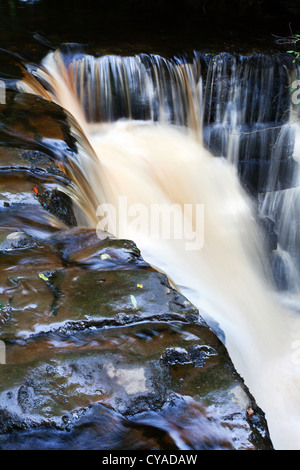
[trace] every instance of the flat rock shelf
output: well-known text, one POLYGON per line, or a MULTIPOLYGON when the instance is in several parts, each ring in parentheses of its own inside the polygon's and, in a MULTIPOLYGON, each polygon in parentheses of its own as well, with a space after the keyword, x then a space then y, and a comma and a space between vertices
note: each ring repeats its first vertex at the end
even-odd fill
POLYGON ((2 229, 0 286, 2 295, 0 316, 2 340, 6 347, 6 364, 0 365, 0 448, 4 449, 74 449, 268 449, 272 448, 264 415, 234 369, 225 347, 203 320, 194 306, 171 285, 165 275, 156 271, 144 262, 138 249, 133 242, 115 239, 104 234, 100 240, 94 230, 74 228, 57 231, 43 240, 2 229))

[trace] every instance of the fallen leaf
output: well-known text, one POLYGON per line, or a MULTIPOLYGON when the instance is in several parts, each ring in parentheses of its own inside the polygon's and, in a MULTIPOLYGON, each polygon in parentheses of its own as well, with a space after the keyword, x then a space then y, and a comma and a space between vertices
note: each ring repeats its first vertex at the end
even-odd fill
POLYGON ((101 258, 102 260, 110 258, 110 255, 108 254, 101 254, 101 258))
POLYGON ((132 303, 135 308, 137 308, 138 307, 137 302, 135 296, 131 295, 130 298, 132 303))

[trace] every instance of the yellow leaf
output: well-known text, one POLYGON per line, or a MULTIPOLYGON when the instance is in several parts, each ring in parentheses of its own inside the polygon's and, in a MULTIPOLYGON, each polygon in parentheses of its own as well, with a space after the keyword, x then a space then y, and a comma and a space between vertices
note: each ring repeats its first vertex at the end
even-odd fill
POLYGON ((137 302, 135 296, 131 295, 130 298, 132 303, 135 308, 139 307, 137 306, 137 302))

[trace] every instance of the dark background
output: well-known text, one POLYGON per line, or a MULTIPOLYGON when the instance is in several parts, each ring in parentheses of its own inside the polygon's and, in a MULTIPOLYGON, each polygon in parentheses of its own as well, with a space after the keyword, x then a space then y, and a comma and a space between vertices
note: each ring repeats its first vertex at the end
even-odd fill
POLYGON ((300 32, 300 1, 266 0, 175 0, 171 2, 164 0, 87 0, 83 1, 67 0, 43 0, 28 2, 17 0, 0 0, 0 39, 1 47, 16 51, 30 51, 34 59, 43 54, 43 47, 50 45, 57 48, 62 42, 73 42, 87 44, 100 52, 135 53, 148 51, 167 54, 173 54, 182 50, 210 48, 226 49, 242 50, 286 48, 286 45, 279 44, 275 36, 289 36, 300 32))

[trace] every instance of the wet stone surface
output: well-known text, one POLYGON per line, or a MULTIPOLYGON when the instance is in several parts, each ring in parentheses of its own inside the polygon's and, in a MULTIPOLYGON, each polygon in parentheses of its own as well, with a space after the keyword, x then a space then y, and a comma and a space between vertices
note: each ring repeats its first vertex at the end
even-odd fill
POLYGON ((0 284, 0 338, 6 344, 6 364, 0 365, 0 448, 11 449, 34 448, 55 449, 266 449, 272 448, 263 414, 237 374, 223 345, 187 299, 171 287, 166 276, 154 270, 144 262, 137 247, 131 241, 114 239, 105 233, 99 240, 94 230, 76 228, 57 231, 41 239, 27 238, 20 232, 19 239, 24 241, 22 246, 9 244, 14 237, 11 232, 2 230, 0 250, 1 265, 0 284))
MULTIPOLYGON (((34 226, 35 220, 39 225, 42 219, 49 219, 47 213, 59 218, 62 223, 59 228, 66 224, 66 226, 76 226, 76 221, 71 200, 65 193, 65 189, 71 185, 68 170, 64 165, 66 158, 76 153, 76 148, 67 119, 66 113, 57 105, 34 95, 16 93, 12 91, 7 91, 7 99, 5 104, 0 105, 0 227, 11 227, 24 228, 24 218, 28 219, 27 228, 34 226)), ((53 222, 44 224, 50 226, 58 225, 52 217, 53 222)))

